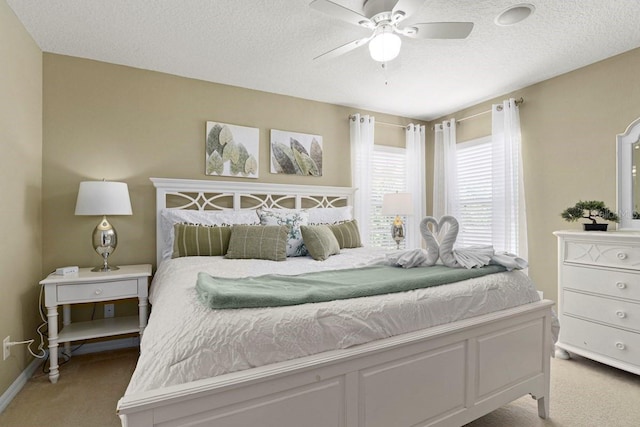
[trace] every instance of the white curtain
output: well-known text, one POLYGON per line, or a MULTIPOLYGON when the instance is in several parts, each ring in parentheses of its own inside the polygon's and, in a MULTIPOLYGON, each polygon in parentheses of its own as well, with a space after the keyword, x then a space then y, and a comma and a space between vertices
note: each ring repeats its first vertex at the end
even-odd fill
POLYGON ((457 216, 458 211, 457 167, 456 154, 456 124, 455 119, 451 119, 435 126, 434 169, 433 217, 439 218, 445 215, 457 216))
POLYGON ((421 247, 422 241, 419 229, 419 224, 426 214, 425 154, 425 126, 410 124, 406 128, 406 153, 407 191, 412 195, 413 207, 413 214, 407 217, 406 248, 411 249, 421 247))
POLYGON ((374 134, 375 118, 372 116, 355 114, 350 117, 350 136, 351 158, 352 186, 357 189, 354 196, 354 219, 356 219, 358 224, 362 242, 365 246, 369 244, 370 227, 369 226, 370 214, 371 192, 372 170, 371 168, 374 144, 374 134))
POLYGON ((492 106, 492 135, 493 149, 492 158, 493 218, 492 225, 493 243, 496 250, 502 250, 514 253, 527 260, 527 232, 521 148, 521 136, 519 114, 519 108, 513 98, 492 106))

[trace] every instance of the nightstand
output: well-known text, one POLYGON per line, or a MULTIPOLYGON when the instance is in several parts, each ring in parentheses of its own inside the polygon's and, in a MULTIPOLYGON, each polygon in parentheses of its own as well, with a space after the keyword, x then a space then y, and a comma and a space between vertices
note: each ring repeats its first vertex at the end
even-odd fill
POLYGON ((151 264, 120 266, 119 270, 108 272, 92 272, 90 268, 81 268, 78 273, 63 275, 51 274, 39 283, 44 287, 45 303, 48 321, 48 342, 50 365, 49 378, 52 383, 56 383, 59 377, 58 354, 58 343, 64 343, 66 355, 70 356, 70 342, 75 341, 138 332, 141 336, 147 323, 148 309, 148 284, 151 273, 151 264), (123 299, 139 298, 139 311, 138 316, 119 317, 72 323, 70 319, 70 304, 88 303, 123 299), (58 333, 58 305, 63 305, 63 327, 58 333))

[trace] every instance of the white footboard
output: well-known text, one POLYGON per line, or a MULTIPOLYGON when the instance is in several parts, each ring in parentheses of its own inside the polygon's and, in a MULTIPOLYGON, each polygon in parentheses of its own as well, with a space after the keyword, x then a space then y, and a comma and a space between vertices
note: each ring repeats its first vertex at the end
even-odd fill
POLYGON ((551 329, 551 301, 542 301, 523 306, 389 338, 348 349, 329 352, 157 390, 123 397, 118 404, 118 412, 125 427, 178 426, 344 427, 438 426, 460 426, 528 393, 538 400, 539 416, 548 417, 550 355, 552 346, 551 329))

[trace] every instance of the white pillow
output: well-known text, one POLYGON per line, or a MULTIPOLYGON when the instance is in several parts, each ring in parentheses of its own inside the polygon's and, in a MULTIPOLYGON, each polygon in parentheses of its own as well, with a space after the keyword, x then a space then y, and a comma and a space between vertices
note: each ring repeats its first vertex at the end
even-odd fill
POLYGON ((306 210, 309 214, 309 225, 330 224, 334 224, 352 220, 353 218, 353 210, 352 206, 346 206, 344 207, 322 208, 311 208, 306 210))
POLYGON ((174 231, 174 224, 179 223, 198 225, 217 226, 234 225, 238 224, 245 225, 260 225, 260 220, 255 210, 245 210, 235 211, 231 210, 217 211, 180 210, 178 209, 163 209, 160 213, 160 225, 161 235, 156 238, 161 238, 164 243, 162 251, 162 259, 170 259, 173 251, 174 231))
POLYGON ((308 225, 309 215, 306 211, 300 211, 288 209, 259 209, 258 216, 262 225, 286 225, 290 226, 286 250, 287 257, 307 256, 308 252, 304 244, 300 228, 301 225, 308 225))

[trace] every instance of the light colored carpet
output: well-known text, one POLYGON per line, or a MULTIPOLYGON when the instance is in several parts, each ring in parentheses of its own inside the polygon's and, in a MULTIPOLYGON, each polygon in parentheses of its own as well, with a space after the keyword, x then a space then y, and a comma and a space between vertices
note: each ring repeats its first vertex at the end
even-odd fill
POLYGON ((467 425, 466 427, 624 427, 640 427, 640 376, 636 375, 575 355, 571 360, 552 359, 550 413, 550 419, 544 420, 537 417, 537 402, 527 395, 467 425))
MULTIPOLYGON (((138 354, 137 349, 128 349, 73 357, 70 362, 62 366, 59 382, 55 385, 49 384, 47 376, 39 371, 27 384, 0 416, 0 427, 80 427, 84 426, 103 427, 120 426, 115 410, 117 401, 123 394, 135 365, 138 354)), ((517 400, 467 425, 467 427, 640 427, 640 377, 581 357, 568 360, 552 359, 550 419, 542 420, 537 415, 537 403, 529 395, 517 400)))
POLYGON ((115 411, 117 401, 123 395, 138 358, 139 350, 135 348, 74 356, 65 364, 60 367, 60 378, 56 384, 51 384, 48 379, 48 375, 38 370, 0 416, 0 427, 119 427, 120 423, 115 411))

